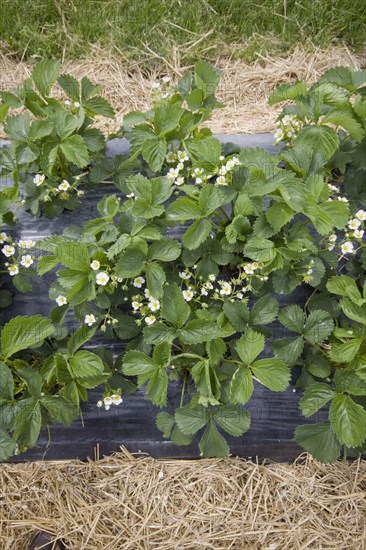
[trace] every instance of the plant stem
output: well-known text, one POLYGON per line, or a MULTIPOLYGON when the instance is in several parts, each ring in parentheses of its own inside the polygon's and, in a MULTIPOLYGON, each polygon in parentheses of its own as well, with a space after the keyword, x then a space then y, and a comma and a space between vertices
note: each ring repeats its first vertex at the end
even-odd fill
POLYGON ((181 394, 180 403, 180 407, 182 407, 184 398, 186 382, 187 375, 187 371, 185 369, 183 380, 183 384, 181 394))

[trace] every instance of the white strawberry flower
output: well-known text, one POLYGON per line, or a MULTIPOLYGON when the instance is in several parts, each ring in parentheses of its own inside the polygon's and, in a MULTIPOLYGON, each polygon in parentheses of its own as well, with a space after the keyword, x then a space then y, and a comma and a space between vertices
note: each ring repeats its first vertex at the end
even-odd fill
POLYGON ((182 163, 189 160, 189 158, 186 152, 184 151, 179 150, 178 152, 177 150, 177 157, 180 163, 181 161, 182 163))
POLYGON ((110 397, 114 405, 118 405, 122 403, 123 400, 122 399, 120 395, 116 394, 112 394, 110 397))
POLYGON ((280 128, 275 131, 274 136, 275 140, 278 142, 284 139, 284 133, 282 129, 280 128))
POLYGON ((242 298, 243 300, 243 296, 244 296, 240 291, 237 295, 237 298, 241 300, 242 298))
POLYGON ((150 297, 148 306, 151 311, 156 311, 160 309, 160 304, 159 300, 155 299, 154 297, 150 297))
POLYGON ((353 244, 349 241, 346 241, 341 247, 342 254, 345 254, 354 252, 354 248, 353 244))
POLYGON ((26 249, 27 247, 27 242, 24 240, 19 240, 18 243, 17 243, 20 248, 26 249))
POLYGON ((97 274, 96 279, 96 283, 99 285, 104 286, 108 283, 109 279, 109 278, 108 274, 104 272, 101 272, 97 274))
POLYGON ((38 174, 37 173, 33 179, 33 183, 34 182, 36 186, 40 186, 44 181, 45 179, 45 175, 38 174))
POLYGON ((132 306, 134 311, 138 311, 140 308, 142 304, 140 302, 136 301, 132 301, 132 306))
POLYGON ((15 253, 15 248, 13 246, 9 245, 5 245, 2 249, 3 254, 7 257, 10 257, 14 255, 15 253))
POLYGON ((184 177, 179 177, 175 180, 174 184, 175 182, 175 185, 179 186, 184 184, 185 180, 184 177))
POLYGON ((189 280, 191 278, 191 274, 184 271, 183 272, 179 272, 179 277, 184 280, 189 280))
POLYGON ((361 224, 361 221, 359 219, 355 218, 350 220, 349 219, 348 226, 349 228, 354 230, 358 229, 361 224))
POLYGON ((12 265, 8 267, 8 271, 10 275, 10 276, 14 276, 18 274, 19 273, 19 269, 17 265, 12 265))
POLYGON ((2 244, 6 241, 8 236, 7 235, 5 232, 0 232, 0 244, 2 244))
POLYGON ((226 175, 226 174, 228 170, 225 166, 222 166, 219 170, 219 175, 224 175, 222 176, 226 175))
POLYGON ((210 281, 214 281, 216 280, 216 276, 214 274, 210 274, 208 277, 208 278, 210 281))
POLYGON ((27 268, 29 268, 34 262, 34 261, 30 255, 24 255, 21 257, 20 264, 23 266, 27 268))
POLYGON ((235 164, 233 160, 231 158, 226 164, 227 171, 228 170, 232 170, 234 168, 235 164))
POLYGON ((67 191, 70 187, 70 185, 67 180, 63 180, 61 184, 58 187, 59 190, 62 191, 67 191))
POLYGON ((151 295, 149 289, 146 288, 144 291, 144 294, 146 298, 150 298, 151 295))
POLYGON ((194 175, 197 176, 198 176, 204 173, 204 170, 201 168, 195 168, 193 172, 194 175))
POLYGON ((177 165, 177 169, 180 171, 182 171, 184 168, 184 164, 181 162, 180 161, 177 165))
POLYGON ((220 294, 223 295, 230 295, 232 291, 232 287, 230 283, 221 281, 223 282, 220 282, 221 287, 220 294))
POLYGON ((347 203, 349 202, 347 198, 345 197, 338 197, 338 201, 342 202, 347 203))
POLYGON ((92 326, 96 321, 96 319, 94 315, 92 314, 86 314, 85 317, 84 321, 88 326, 92 326))
POLYGON ((33 248, 36 244, 36 242, 31 239, 30 239, 26 241, 26 248, 28 249, 33 248))
POLYGON ((227 185, 227 183, 225 177, 222 175, 218 177, 217 176, 216 183, 219 185, 227 185))
POLYGON ((198 177, 195 179, 196 184, 202 184, 203 181, 202 178, 198 177))
POLYGON ((145 279, 143 277, 139 276, 134 279, 133 286, 137 288, 141 288, 144 283, 145 283, 145 279))
POLYGON ((329 241, 329 242, 333 243, 336 242, 337 238, 338 237, 334 234, 331 234, 328 239, 329 241))
POLYGON ((174 163, 176 159, 176 156, 174 152, 173 151, 169 151, 165 157, 167 162, 170 163, 174 163))
POLYGON ((132 193, 126 195, 126 198, 134 198, 135 196, 135 195, 132 191, 132 193))
POLYGON ((103 401, 99 400, 97 403, 97 407, 100 408, 103 406, 103 401))
POLYGON ((145 319, 146 324, 151 325, 156 321, 156 319, 154 315, 149 315, 151 316, 147 316, 145 319))
POLYGON ((74 107, 79 108, 80 107, 80 103, 78 101, 74 101, 74 107))
POLYGON ((190 289, 186 290, 183 290, 182 293, 184 298, 187 302, 192 300, 192 299, 194 296, 194 292, 190 289))
POLYGON ((254 273, 254 269, 253 264, 249 264, 251 263, 244 265, 244 269, 245 273, 249 274, 253 274, 254 273))
POLYGON ((364 234, 364 230, 355 230, 353 234, 354 238, 358 239, 362 239, 364 234))
POLYGON ((173 179, 173 180, 179 177, 179 170, 174 168, 171 168, 168 173, 167 176, 169 179, 173 179))
POLYGON ((241 162, 238 157, 233 157, 232 160, 234 163, 234 165, 241 165, 241 162))
POLYGON ((332 191, 335 191, 333 192, 338 193, 339 191, 338 187, 334 185, 330 184, 328 184, 328 188, 332 191))
POLYGON ((100 268, 100 262, 97 260, 93 260, 90 265, 91 269, 96 271, 97 270, 100 268))
POLYGON ((209 295, 208 294, 208 292, 205 287, 202 287, 201 290, 201 294, 205 296, 209 295))
POLYGON ((61 295, 60 295, 56 298, 56 302, 58 306, 62 306, 67 304, 67 298, 65 296, 61 295))
POLYGON ((360 210, 355 214, 356 218, 362 221, 365 221, 366 219, 366 211, 362 210, 360 210))

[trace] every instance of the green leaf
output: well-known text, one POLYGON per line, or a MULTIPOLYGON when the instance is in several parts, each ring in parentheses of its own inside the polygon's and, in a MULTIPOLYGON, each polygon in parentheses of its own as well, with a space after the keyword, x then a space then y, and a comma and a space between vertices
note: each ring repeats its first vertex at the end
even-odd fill
POLYGON ((83 139, 80 135, 73 135, 69 137, 59 145, 67 160, 75 165, 79 168, 84 168, 89 164, 90 160, 88 150, 86 145, 83 139))
POLYGON ((192 436, 189 436, 182 433, 178 427, 179 426, 174 426, 174 427, 171 434, 171 441, 175 444, 173 445, 182 446, 190 445, 192 442, 192 436))
POLYGON ((328 423, 315 423, 317 424, 303 425, 296 428, 294 436, 294 441, 321 463, 330 463, 336 461, 340 453, 340 443, 333 431, 328 423))
POLYGON ((234 212, 235 216, 241 215, 244 216, 248 216, 253 214, 254 213, 254 209, 253 204, 251 200, 248 195, 244 193, 240 193, 237 198, 234 205, 234 212))
POLYGON ((92 152, 96 152, 100 151, 104 148, 105 144, 105 139, 103 133, 99 129, 95 128, 88 128, 83 131, 82 136, 88 150, 92 152))
POLYGON ((311 416, 333 399, 336 394, 330 386, 326 384, 317 382, 305 388, 304 396, 300 399, 300 408, 304 416, 307 417, 311 416))
POLYGON ((46 338, 52 335, 55 329, 51 322, 43 316, 33 316, 29 317, 23 316, 19 316, 14 318, 4 326, 1 336, 1 343, 2 353, 6 359, 19 351, 30 347, 41 342, 46 338))
POLYGON ((265 344, 265 339, 263 335, 250 329, 249 328, 237 342, 235 348, 238 353, 240 358, 245 365, 250 365, 260 353, 264 350, 265 344))
POLYGON ((31 403, 21 407, 20 411, 15 418, 14 427, 14 439, 21 445, 23 445, 29 448, 35 445, 37 441, 41 428, 41 409, 39 401, 31 403))
POLYGON ((148 164, 151 169, 155 172, 159 172, 161 169, 164 162, 167 151, 167 143, 165 139, 160 139, 155 137, 144 141, 142 148, 142 154, 143 158, 148 164))
POLYGON ((289 365, 295 364, 298 358, 301 354, 303 350, 304 346, 304 341, 302 336, 295 338, 286 338, 277 340, 271 343, 271 346, 277 358, 285 362, 289 365))
POLYGON ((180 328, 184 326, 190 316, 191 310, 187 302, 185 301, 181 290, 177 284, 171 284, 164 288, 164 295, 162 300, 161 313, 162 318, 167 320, 175 327, 180 328))
POLYGON ((0 462, 6 461, 7 460, 12 456, 15 454, 17 446, 16 442, 4 431, 0 429, 0 462))
POLYGON ((152 296, 156 298, 160 298, 163 294, 163 284, 165 283, 166 279, 165 273, 162 267, 158 263, 154 262, 150 262, 146 264, 145 270, 147 282, 147 286, 152 296))
POLYGON ((243 404, 249 401, 253 392, 254 388, 251 370, 246 366, 240 366, 233 375, 230 385, 230 401, 234 404, 238 403, 243 404))
POLYGON ((210 420, 206 429, 199 443, 199 447, 200 451, 204 457, 228 457, 229 453, 229 447, 225 439, 219 432, 214 422, 210 420))
POLYGON ((152 260, 159 260, 165 262, 170 262, 175 260, 179 257, 181 249, 180 243, 174 239, 163 239, 152 243, 149 247, 148 258, 152 260))
POLYGON ((57 79, 60 85, 68 97, 74 101, 80 101, 80 87, 78 82, 75 78, 70 75, 65 74, 61 74, 57 79))
POLYGON ((197 248, 206 241, 211 231, 211 222, 206 219, 202 219, 194 222, 190 227, 184 234, 182 238, 182 243, 187 249, 192 250, 197 248))
POLYGON ((26 142, 27 141, 30 129, 30 118, 29 113, 23 113, 18 115, 12 116, 7 118, 3 125, 4 130, 11 140, 16 141, 26 142))
POLYGON ((354 402, 352 398, 347 395, 342 394, 338 394, 333 400, 330 407, 329 415, 331 426, 338 438, 340 442, 349 447, 358 447, 363 443, 366 437, 366 411, 362 406, 354 402))
POLYGON ((59 75, 61 65, 60 61, 56 60, 42 60, 36 64, 33 68, 32 73, 32 78, 43 97, 48 97, 52 87, 56 81, 59 75))
POLYGON ((85 382, 89 380, 92 382, 95 379, 99 379, 101 380, 94 385, 98 385, 102 381, 101 377, 104 373, 104 368, 103 361, 96 355, 88 351, 83 350, 81 351, 77 351, 69 360, 70 369, 74 377, 80 381, 85 382))
POLYGON ((222 71, 216 69, 211 65, 204 61, 200 61, 195 65, 194 72, 194 77, 197 88, 201 90, 204 94, 205 98, 213 94, 219 82, 222 75, 222 71))
POLYGON ((300 148, 302 148, 303 152, 309 155, 315 150, 323 153, 325 162, 330 159, 336 151, 339 145, 339 140, 338 136, 334 130, 325 126, 318 126, 314 125, 312 126, 306 126, 298 132, 294 143, 300 148))
POLYGON ((245 246, 244 250, 244 254, 253 260, 263 262, 269 262, 275 259, 276 255, 275 247, 273 242, 267 239, 259 237, 252 237, 245 246))
POLYGON ((215 411, 213 416, 216 423, 227 433, 235 437, 241 436, 244 433, 249 430, 250 426, 250 413, 245 408, 229 405, 224 405, 217 408, 215 411))
POLYGON ((201 211, 196 200, 188 197, 181 197, 169 206, 167 212, 167 219, 173 221, 183 221, 202 217, 201 216, 201 211))
POLYGON ((157 106, 154 109, 154 124, 157 135, 161 138, 165 136, 168 133, 176 129, 179 124, 179 121, 184 111, 177 105, 172 105, 168 103, 163 103, 155 105, 157 106))
POLYGON ((332 226, 342 230, 346 225, 348 221, 349 216, 348 205, 341 201, 332 201, 330 202, 326 202, 321 205, 321 210, 332 219, 332 226))
POLYGON ((202 189, 199 196, 198 203, 200 209, 202 214, 207 217, 214 213, 218 208, 224 204, 225 200, 219 188, 212 185, 208 185, 202 189))
POLYGON ((269 105, 273 105, 280 102, 284 101, 293 100, 306 95, 307 93, 307 86, 305 82, 301 80, 297 80, 295 83, 283 84, 277 87, 270 95, 268 101, 269 105))
POLYGON ((334 378, 336 386, 337 391, 343 393, 348 393, 352 395, 359 396, 366 396, 366 385, 362 379, 358 375, 359 371, 349 368, 336 369, 334 378))
POLYGON ((94 335, 97 329, 96 325, 91 327, 84 325, 75 331, 75 332, 70 338, 67 344, 67 348, 70 354, 74 353, 83 345, 91 339, 94 335))
POLYGON ((6 364, 0 361, 0 378, 1 382, 0 389, 0 398, 8 400, 12 400, 14 392, 14 384, 12 372, 6 364))
POLYGON ((127 375, 133 376, 148 375, 152 374, 156 369, 153 359, 145 354, 139 351, 128 351, 124 357, 123 362, 123 373, 127 375))
POLYGON ((154 372, 153 372, 147 387, 146 394, 154 405, 161 407, 166 406, 167 398, 168 380, 168 376, 165 369, 161 368, 155 368, 154 372))
POLYGON ((248 327, 250 314, 248 308, 247 304, 242 302, 230 302, 228 301, 224 303, 224 310, 225 314, 230 322, 237 331, 242 332, 248 327))
POLYGON ((68 427, 75 419, 78 412, 78 407, 77 407, 63 397, 61 396, 46 396, 41 398, 41 403, 47 410, 51 416, 52 420, 63 424, 68 427))
POLYGON ((279 314, 278 318, 282 325, 294 332, 298 333, 302 333, 304 329, 304 314, 302 308, 299 306, 294 304, 282 309, 279 314))
POLYGON ((210 136, 204 139, 194 140, 186 140, 186 145, 191 157, 200 165, 204 162, 207 166, 207 168, 214 168, 220 163, 219 158, 221 154, 221 146, 220 141, 216 138, 210 136))
POLYGON ((332 348, 328 351, 328 355, 331 361, 335 363, 345 363, 349 364, 353 360, 357 354, 361 346, 363 341, 362 337, 354 338, 348 341, 341 344, 332 344, 332 348))
MULTIPOLYGON (((320 378, 325 378, 329 376, 331 372, 331 366, 328 359, 318 350, 314 348, 307 349, 305 365, 308 372, 314 376, 320 378)), ((329 357, 329 351, 328 354, 329 357)))
POLYGON ((197 406, 193 408, 189 405, 187 405, 176 409, 175 414, 175 421, 177 425, 183 434, 188 435, 193 435, 198 431, 206 424, 207 420, 207 413, 206 409, 202 406, 197 406))
POLYGON ((47 136, 51 134, 53 130, 53 125, 50 121, 44 120, 34 120, 31 125, 29 135, 30 138, 35 139, 39 139, 47 136))
POLYGON ((166 412, 159 412, 156 416, 156 425, 159 430, 163 433, 163 437, 166 438, 170 438, 174 426, 175 420, 174 422, 174 417, 170 414, 166 412))
POLYGON ((117 277, 122 278, 129 278, 134 277, 141 273, 144 268, 145 261, 146 257, 144 253, 141 249, 137 248, 129 248, 121 254, 120 258, 115 267, 115 273, 117 277))
POLYGON ((83 107, 88 111, 95 115, 95 114, 104 116, 110 118, 114 118, 115 114, 114 110, 110 104, 107 100, 100 96, 96 96, 85 101, 83 101, 83 107))
POLYGON ((271 295, 267 295, 260 298, 254 305, 250 313, 250 322, 255 325, 261 325, 270 323, 274 321, 277 316, 279 308, 278 302, 271 295))
POLYGON ((17 369, 17 373, 22 380, 26 383, 29 393, 34 397, 39 397, 41 394, 43 383, 42 377, 37 370, 29 366, 27 367, 17 369))
POLYGON ((351 301, 348 297, 343 297, 339 302, 342 309, 345 315, 349 318, 366 326, 366 304, 362 305, 363 306, 358 306, 351 301))
POLYGON ((43 256, 38 259, 37 268, 37 274, 41 276, 47 273, 56 267, 56 266, 59 262, 59 259, 52 255, 53 256, 43 256))
POLYGON ((292 219, 295 214, 294 210, 285 203, 281 202, 271 205, 265 213, 265 216, 267 220, 276 232, 277 232, 287 223, 292 219))
POLYGON ((330 335, 334 328, 334 321, 329 313, 321 310, 313 310, 310 314, 307 319, 304 328, 304 336, 310 343, 315 344, 320 343, 326 338, 330 335))
POLYGON ((34 161, 38 158, 40 151, 36 145, 32 143, 20 143, 15 146, 15 157, 18 164, 25 164, 30 163, 34 161))
POLYGON ((90 270, 90 259, 86 245, 82 243, 75 241, 65 241, 56 245, 55 254, 55 258, 64 265, 69 268, 76 271, 83 272, 90 270))
POLYGON ((196 344, 208 341, 216 338, 221 336, 221 332, 219 328, 215 322, 207 320, 200 319, 190 321, 181 329, 179 329, 179 335, 182 340, 187 344, 196 344))
POLYGON ((339 276, 334 276, 329 279, 326 285, 329 292, 342 296, 346 296, 352 301, 358 305, 362 306, 363 300, 361 294, 354 279, 346 275, 337 275, 339 276))
POLYGON ((274 391, 284 391, 289 385, 291 374, 290 370, 283 361, 275 358, 268 358, 259 360, 252 364, 251 367, 252 372, 261 383, 268 388, 274 391))
POLYGON ((336 126, 342 126, 350 135, 353 139, 357 141, 361 141, 365 136, 365 131, 361 124, 356 121, 351 110, 347 107, 331 109, 328 113, 326 113, 322 120, 322 124, 329 123, 333 124, 336 126))
POLYGON ((168 341, 172 341, 176 335, 176 331, 172 328, 167 326, 164 323, 158 322, 150 326, 144 328, 143 335, 145 340, 147 344, 157 344, 168 341))

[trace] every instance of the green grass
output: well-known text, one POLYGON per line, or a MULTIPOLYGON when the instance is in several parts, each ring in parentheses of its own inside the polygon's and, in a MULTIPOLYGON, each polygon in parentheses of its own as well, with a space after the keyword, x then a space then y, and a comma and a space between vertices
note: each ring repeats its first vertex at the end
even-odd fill
POLYGON ((163 62, 158 56, 173 64, 175 51, 179 52, 181 63, 190 64, 198 58, 213 59, 224 52, 251 61, 259 54, 280 53, 293 49, 296 45, 324 47, 346 43, 352 49, 356 50, 366 43, 366 2, 359 0, 261 0, 253 1, 247 0, 2 0, 0 14, 0 38, 7 52, 11 52, 16 58, 28 59, 34 57, 63 57, 69 59, 87 56, 95 44, 107 52, 112 52, 128 63, 137 62, 146 69, 156 68, 163 62))

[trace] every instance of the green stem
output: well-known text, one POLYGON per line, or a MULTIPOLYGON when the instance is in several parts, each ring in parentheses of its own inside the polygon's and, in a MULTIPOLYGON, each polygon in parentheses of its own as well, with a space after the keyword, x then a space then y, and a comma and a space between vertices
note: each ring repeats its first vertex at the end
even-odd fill
POLYGON ((182 407, 184 398, 185 390, 186 385, 187 371, 184 372, 183 384, 181 394, 180 403, 180 407, 182 407))

